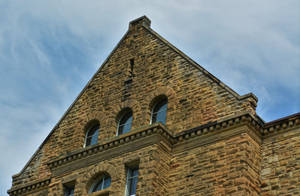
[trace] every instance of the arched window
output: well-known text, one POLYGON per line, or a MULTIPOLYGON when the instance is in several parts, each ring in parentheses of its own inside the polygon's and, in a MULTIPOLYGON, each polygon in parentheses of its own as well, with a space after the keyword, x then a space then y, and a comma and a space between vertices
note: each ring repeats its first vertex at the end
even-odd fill
POLYGON ((156 122, 160 122, 164 124, 165 124, 166 120, 167 110, 167 105, 168 101, 166 97, 163 98, 158 100, 156 104, 154 104, 154 106, 152 110, 151 124, 155 123, 156 122))
POLYGON ((128 109, 128 110, 125 111, 121 117, 119 121, 118 128, 118 135, 119 135, 129 132, 131 130, 132 118, 132 111, 128 109))
POLYGON ((89 194, 95 192, 105 189, 109 187, 111 183, 111 177, 109 175, 105 174, 104 174, 102 175, 101 175, 94 180, 91 185, 88 192, 89 194))
POLYGON ((97 124, 93 126, 87 131, 86 136, 85 143, 85 147, 88 146, 98 143, 98 137, 100 125, 98 124, 97 124))

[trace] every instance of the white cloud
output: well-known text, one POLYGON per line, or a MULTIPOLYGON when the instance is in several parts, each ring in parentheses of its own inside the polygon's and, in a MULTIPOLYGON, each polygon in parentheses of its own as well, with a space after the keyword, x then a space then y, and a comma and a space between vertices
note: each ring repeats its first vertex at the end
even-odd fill
POLYGON ((257 95, 260 101, 258 110, 264 119, 270 120, 290 112, 299 112, 300 80, 300 2, 296 0, 237 1, 239 0, 217 1, 193 0, 187 1, 173 0, 161 1, 157 0, 151 1, 130 0, 97 1, 62 0, 42 1, 35 0, 19 1, 0 1, 0 75, 1 79, 0 88, 0 151, 7 159, 0 161, 0 194, 4 194, 10 185, 8 181, 12 174, 20 170, 67 108, 87 81, 100 65, 127 29, 129 21, 146 14, 152 21, 152 27, 164 37, 234 89, 243 94, 252 91, 257 95), (286 104, 285 108, 277 106, 286 104), (24 150, 20 155, 20 149, 24 150))

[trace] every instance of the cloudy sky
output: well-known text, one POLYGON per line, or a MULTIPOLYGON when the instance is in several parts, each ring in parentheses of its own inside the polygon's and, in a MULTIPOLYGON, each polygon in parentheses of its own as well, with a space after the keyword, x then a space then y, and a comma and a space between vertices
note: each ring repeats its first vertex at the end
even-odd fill
POLYGON ((91 0, 87 1, 71 0, 51 0, 46 1, 34 0, 19 1, 15 0, 6 1, 0 0, 0 156, 0 195, 5 195, 11 184, 11 176, 20 171, 85 85, 127 30, 129 21, 144 15, 148 16, 152 21, 152 28, 161 35, 241 95, 252 91, 259 99, 257 112, 266 122, 295 113, 300 112, 300 0, 225 0, 208 1, 204 0, 191 0, 187 1, 173 0, 153 0, 149 1, 137 0, 115 0, 107 1, 91 0))

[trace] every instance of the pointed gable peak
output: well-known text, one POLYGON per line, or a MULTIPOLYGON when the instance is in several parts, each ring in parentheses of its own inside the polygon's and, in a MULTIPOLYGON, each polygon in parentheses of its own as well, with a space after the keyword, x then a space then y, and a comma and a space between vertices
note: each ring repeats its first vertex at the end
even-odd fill
POLYGON ((151 20, 146 16, 144 16, 146 15, 142 16, 136 19, 131 21, 129 24, 129 30, 131 30, 139 27, 142 26, 150 28, 151 24, 151 20))

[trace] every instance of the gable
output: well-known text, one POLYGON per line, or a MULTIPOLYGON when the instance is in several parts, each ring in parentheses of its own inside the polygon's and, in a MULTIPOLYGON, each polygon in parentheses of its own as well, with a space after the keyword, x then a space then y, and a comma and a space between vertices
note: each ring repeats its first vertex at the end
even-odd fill
POLYGON ((256 97, 251 94, 240 96, 160 36, 150 28, 150 21, 145 16, 131 22, 128 31, 83 90, 42 144, 39 149, 20 173, 14 177, 14 183, 19 184, 26 183, 25 179, 30 175, 32 181, 50 176, 47 165, 50 160, 74 151, 82 149, 84 142, 86 127, 90 121, 97 120, 100 124, 99 143, 104 142, 116 136, 117 124, 117 116, 122 109, 127 107, 133 110, 133 119, 132 130, 149 124, 151 116, 151 103, 154 98, 165 94, 168 98, 168 109, 166 126, 174 135, 191 128, 220 120, 244 112, 255 114, 256 97))

